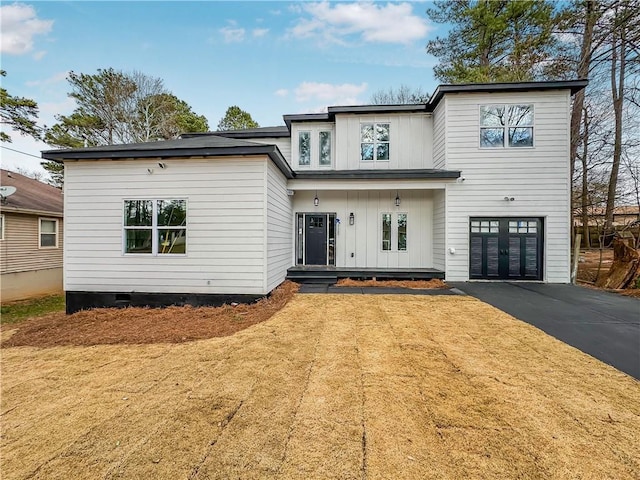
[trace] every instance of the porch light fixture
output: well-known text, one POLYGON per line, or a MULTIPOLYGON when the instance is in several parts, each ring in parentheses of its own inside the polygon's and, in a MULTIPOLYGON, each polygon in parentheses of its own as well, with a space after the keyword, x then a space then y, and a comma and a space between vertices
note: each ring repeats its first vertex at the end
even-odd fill
POLYGON ((401 204, 401 200, 398 194, 398 192, 396 192, 395 205, 397 207, 399 207, 401 204))
POLYGON ((349 225, 354 225, 355 221, 354 213, 352 211, 349 215, 349 225))
POLYGON ((316 205, 316 208, 319 204, 319 199, 317 195, 317 190, 313 201, 315 207, 316 205))

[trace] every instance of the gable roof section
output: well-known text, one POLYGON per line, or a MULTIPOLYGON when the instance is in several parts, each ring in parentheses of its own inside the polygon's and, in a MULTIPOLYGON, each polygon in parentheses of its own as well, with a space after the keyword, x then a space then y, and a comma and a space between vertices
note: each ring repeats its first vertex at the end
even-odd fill
POLYGON ((0 204, 0 211, 6 212, 41 214, 62 217, 63 211, 63 195, 62 190, 52 186, 30 178, 17 173, 7 171, 3 169, 0 177, 2 186, 12 186, 16 188, 16 192, 12 195, 5 198, 0 204))
POLYGON ((180 158, 198 156, 217 156, 267 155, 287 178, 293 178, 293 173, 277 146, 223 137, 215 135, 202 135, 194 137, 163 141, 102 146, 76 149, 62 149, 50 150, 42 152, 42 157, 46 159, 61 162, 65 160, 100 159, 160 158, 180 158))

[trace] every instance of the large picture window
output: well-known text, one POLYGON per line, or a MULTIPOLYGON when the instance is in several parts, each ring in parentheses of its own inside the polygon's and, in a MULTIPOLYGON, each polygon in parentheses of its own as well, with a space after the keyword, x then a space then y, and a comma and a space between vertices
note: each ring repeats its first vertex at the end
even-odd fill
POLYGON ((148 254, 153 255, 186 254, 186 199, 163 199, 161 200, 124 200, 124 254, 148 254))
POLYGON ((39 221, 39 248, 58 248, 58 221, 55 219, 45 219, 41 218, 39 221))
POLYGON ((484 148, 523 147, 533 147, 534 115, 533 105, 529 104, 524 104, 520 105, 486 105, 480 107, 480 146, 484 148))
POLYGON ((366 123, 361 125, 361 161, 389 161, 390 155, 390 123, 366 123))

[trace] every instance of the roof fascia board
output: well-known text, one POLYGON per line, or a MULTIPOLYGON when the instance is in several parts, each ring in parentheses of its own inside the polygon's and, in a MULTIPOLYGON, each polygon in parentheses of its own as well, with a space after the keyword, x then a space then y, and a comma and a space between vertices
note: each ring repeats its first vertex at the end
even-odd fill
POLYGON ((432 178, 445 179, 456 179, 460 177, 461 171, 445 170, 434 170, 422 169, 420 170, 348 170, 329 171, 307 172, 296 172, 295 175, 296 180, 312 180, 335 179, 428 179, 432 178))
POLYGON ((54 217, 63 218, 63 212, 59 211, 36 210, 10 206, 6 205, 2 205, 0 208, 0 213, 9 213, 26 214, 33 215, 54 217))

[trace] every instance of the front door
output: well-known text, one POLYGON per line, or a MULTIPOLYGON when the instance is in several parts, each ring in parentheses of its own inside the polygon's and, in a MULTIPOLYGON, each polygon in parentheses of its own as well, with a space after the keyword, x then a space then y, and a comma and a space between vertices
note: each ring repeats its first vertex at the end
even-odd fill
POLYGON ((305 225, 305 265, 327 265, 327 215, 323 214, 314 215, 313 213, 305 215, 306 220, 305 225))
POLYGON ((542 280, 543 227, 541 218, 510 218, 471 218, 470 223, 470 279, 521 280, 542 280))

